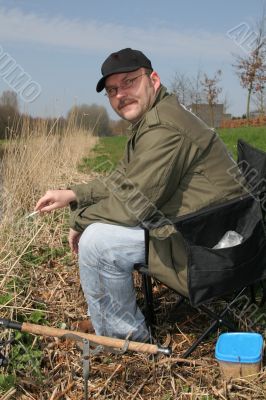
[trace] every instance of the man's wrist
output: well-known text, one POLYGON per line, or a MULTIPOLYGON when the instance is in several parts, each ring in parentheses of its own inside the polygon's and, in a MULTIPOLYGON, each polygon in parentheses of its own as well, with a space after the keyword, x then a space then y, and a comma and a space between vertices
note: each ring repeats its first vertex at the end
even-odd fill
POLYGON ((76 202, 77 202, 77 197, 75 193, 72 189, 65 189, 68 193, 68 195, 69 203, 76 202))

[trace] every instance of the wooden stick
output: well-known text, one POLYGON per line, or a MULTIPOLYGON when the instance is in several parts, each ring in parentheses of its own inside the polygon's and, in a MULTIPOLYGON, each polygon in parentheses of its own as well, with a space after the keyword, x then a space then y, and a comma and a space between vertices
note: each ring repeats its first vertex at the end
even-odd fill
MULTIPOLYGON (((125 345, 126 341, 122 339, 108 337, 85 333, 77 331, 66 330, 57 328, 51 327, 28 323, 23 323, 21 326, 21 331, 24 332, 35 334, 43 336, 49 336, 68 339, 73 340, 78 340, 78 338, 85 339, 89 340, 95 344, 110 347, 117 348, 121 348, 125 345)), ((170 354, 170 348, 160 348, 159 346, 152 344, 136 342, 132 341, 128 341, 127 344, 128 344, 127 349, 131 351, 141 352, 145 353, 154 354, 161 352, 166 354, 170 354)))

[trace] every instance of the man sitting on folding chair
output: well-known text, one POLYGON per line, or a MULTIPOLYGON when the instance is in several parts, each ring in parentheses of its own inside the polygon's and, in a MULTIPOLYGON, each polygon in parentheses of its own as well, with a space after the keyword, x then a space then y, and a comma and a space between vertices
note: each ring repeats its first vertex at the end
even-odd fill
POLYGON ((82 286, 89 308, 89 314, 96 334, 124 338, 130 335, 131 340, 146 341, 149 336, 144 317, 137 305, 132 275, 133 264, 144 262, 144 227, 150 229, 150 266, 152 275, 183 295, 188 296, 187 257, 183 238, 173 223, 177 217, 241 196, 246 191, 238 182, 237 172, 232 176, 228 172, 235 164, 217 134, 202 121, 179 103, 174 94, 168 94, 166 88, 161 84, 159 75, 153 69, 150 60, 140 51, 127 48, 111 54, 104 62, 101 69, 102 77, 95 88, 99 93, 104 89, 114 111, 122 118, 131 122, 130 135, 126 146, 124 158, 113 172, 106 177, 97 178, 87 184, 76 185, 66 190, 49 190, 38 202, 35 209, 41 212, 49 212, 58 208, 71 205, 71 217, 69 241, 71 249, 79 255, 80 277, 82 286))

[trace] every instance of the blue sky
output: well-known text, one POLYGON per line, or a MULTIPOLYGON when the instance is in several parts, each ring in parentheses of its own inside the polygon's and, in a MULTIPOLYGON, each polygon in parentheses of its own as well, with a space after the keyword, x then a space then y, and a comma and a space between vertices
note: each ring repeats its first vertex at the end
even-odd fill
MULTIPOLYGON (((228 111, 241 116, 245 111, 246 93, 241 87, 232 67, 233 59, 232 53, 245 54, 244 50, 228 35, 228 31, 243 23, 253 31, 255 23, 261 15, 265 0, 201 0, 190 0, 182 1, 176 0, 118 1, 103 0, 99 1, 79 0, 74 1, 52 0, 0 0, 0 50, 14 59, 17 65, 41 88, 40 95, 31 103, 19 96, 21 110, 36 116, 64 116, 73 104, 96 103, 105 106, 111 118, 116 118, 104 95, 96 93, 95 87, 100 75, 100 67, 105 58, 112 52, 125 47, 132 47, 143 51, 151 60, 154 68, 160 75, 163 83, 169 88, 176 72, 185 73, 189 76, 195 76, 199 68, 211 76, 220 68, 223 72, 221 85, 223 89, 221 98, 226 95, 230 106, 228 111)), ((0 75, 0 92, 11 89, 7 82, 0 75)))

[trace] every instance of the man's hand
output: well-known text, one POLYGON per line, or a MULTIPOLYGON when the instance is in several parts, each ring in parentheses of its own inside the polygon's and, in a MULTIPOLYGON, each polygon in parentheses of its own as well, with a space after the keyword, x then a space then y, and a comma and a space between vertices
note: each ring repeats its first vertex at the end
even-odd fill
POLYGON ((69 203, 76 200, 76 196, 74 192, 71 190, 48 190, 42 198, 40 198, 35 207, 35 211, 46 212, 50 212, 56 209, 61 208, 62 208, 69 205, 69 203))
POLYGON ((79 240, 81 236, 81 233, 76 231, 71 228, 69 232, 68 240, 71 251, 75 253, 76 254, 78 254, 78 246, 79 240))

